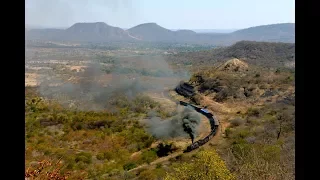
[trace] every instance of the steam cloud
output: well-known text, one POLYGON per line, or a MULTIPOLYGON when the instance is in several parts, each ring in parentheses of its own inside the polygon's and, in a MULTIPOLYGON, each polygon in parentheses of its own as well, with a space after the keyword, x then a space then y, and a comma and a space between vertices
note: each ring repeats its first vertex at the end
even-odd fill
POLYGON ((180 137, 184 137, 188 135, 189 135, 192 141, 193 142, 197 134, 197 130, 199 125, 201 121, 201 117, 200 116, 191 106, 186 106, 181 112, 181 110, 171 119, 163 120, 159 117, 155 116, 156 115, 152 113, 148 115, 153 117, 147 121, 147 130, 154 136, 161 139, 180 137))

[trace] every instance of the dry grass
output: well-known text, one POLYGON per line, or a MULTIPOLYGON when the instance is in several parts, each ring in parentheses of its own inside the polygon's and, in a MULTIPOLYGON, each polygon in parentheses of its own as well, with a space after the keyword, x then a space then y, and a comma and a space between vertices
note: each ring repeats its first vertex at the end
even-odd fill
POLYGON ((45 160, 38 162, 38 167, 34 168, 28 168, 25 173, 25 179, 28 180, 52 180, 67 180, 70 174, 69 172, 63 173, 60 171, 62 167, 61 158, 55 163, 54 162, 49 160, 45 160))

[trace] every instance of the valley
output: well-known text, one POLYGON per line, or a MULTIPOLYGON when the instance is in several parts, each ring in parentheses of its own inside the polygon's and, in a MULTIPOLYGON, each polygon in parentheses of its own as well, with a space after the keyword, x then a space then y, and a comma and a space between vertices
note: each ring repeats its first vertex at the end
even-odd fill
POLYGON ((25 114, 26 132, 26 176, 44 179, 48 173, 52 173, 57 177, 71 179, 177 179, 179 175, 187 178, 204 177, 201 170, 213 166, 208 172, 224 179, 294 179, 294 140, 295 86, 294 82, 295 74, 294 66, 286 66, 294 61, 294 44, 262 42, 241 41, 233 45, 221 48, 191 49, 187 50, 161 44, 143 51, 129 48, 99 45, 99 48, 80 45, 80 47, 56 47, 46 43, 40 46, 33 45, 26 48, 25 84, 26 100, 25 114), (183 107, 177 104, 180 100, 208 109, 219 121, 219 128, 215 136, 198 149, 187 153, 182 152, 191 142, 189 135, 183 129, 182 122, 191 126, 196 134, 195 142, 210 134, 210 124, 207 118, 191 111, 186 115, 183 107), (185 97, 173 90, 182 81, 187 82, 196 89, 193 97, 185 97), (34 170, 38 170, 39 174, 33 174, 34 170), (173 52, 168 54, 168 48, 173 52))

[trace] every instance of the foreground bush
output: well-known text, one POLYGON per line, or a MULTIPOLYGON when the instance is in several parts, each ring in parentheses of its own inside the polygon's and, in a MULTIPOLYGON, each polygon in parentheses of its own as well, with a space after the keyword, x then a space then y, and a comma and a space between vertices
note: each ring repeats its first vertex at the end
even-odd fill
POLYGON ((204 180, 234 180, 235 176, 228 170, 224 162, 219 156, 215 150, 212 150, 208 151, 201 151, 197 154, 195 162, 177 164, 173 172, 167 173, 165 180, 187 180, 191 179, 204 180))

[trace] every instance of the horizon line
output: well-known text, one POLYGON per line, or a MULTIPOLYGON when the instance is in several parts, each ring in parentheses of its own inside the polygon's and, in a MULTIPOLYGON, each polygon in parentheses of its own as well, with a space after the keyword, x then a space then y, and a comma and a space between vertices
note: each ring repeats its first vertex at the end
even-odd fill
MULTIPOLYGON (((158 24, 154 22, 145 22, 147 23, 143 23, 130 27, 132 28, 140 25, 147 24, 155 24, 166 29, 173 30, 238 30, 250 28, 255 27, 271 25, 282 24, 295 24, 295 22, 286 22, 280 23, 264 24, 258 25, 242 28, 220 28, 222 29, 216 28, 179 28, 168 28, 161 26, 158 24)), ((130 29, 130 28, 124 28, 116 26, 111 25, 105 22, 97 21, 95 22, 77 22, 67 27, 52 27, 54 26, 49 27, 49 26, 33 25, 25 23, 25 28, 34 29, 65 29, 69 28, 74 25, 80 23, 87 23, 85 24, 94 23, 104 23, 108 25, 113 27, 117 27, 125 30, 130 29)))

